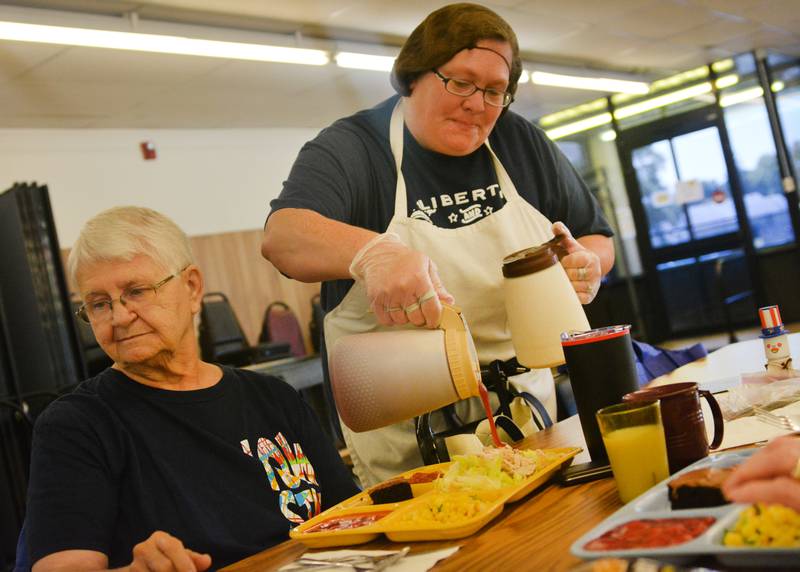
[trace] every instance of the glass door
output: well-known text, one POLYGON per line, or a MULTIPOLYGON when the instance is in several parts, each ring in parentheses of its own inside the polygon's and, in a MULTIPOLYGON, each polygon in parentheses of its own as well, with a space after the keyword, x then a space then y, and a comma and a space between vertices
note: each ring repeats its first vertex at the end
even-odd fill
POLYGON ((753 320, 755 299, 751 278, 752 248, 747 238, 750 233, 742 204, 737 175, 732 169, 733 159, 723 142, 725 134, 717 123, 714 110, 680 116, 623 131, 620 137, 620 149, 646 273, 651 304, 648 329, 657 339, 706 330, 727 328, 731 322, 753 320))

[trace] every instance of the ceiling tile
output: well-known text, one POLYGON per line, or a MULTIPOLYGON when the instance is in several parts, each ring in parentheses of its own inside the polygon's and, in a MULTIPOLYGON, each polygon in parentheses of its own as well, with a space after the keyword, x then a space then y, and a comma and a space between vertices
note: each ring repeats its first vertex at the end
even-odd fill
POLYGON ((714 19, 713 13, 704 8, 668 0, 663 0, 657 3, 649 5, 644 8, 626 13, 625 17, 615 22, 615 26, 618 31, 653 39, 661 39, 705 24, 714 19))
POLYGON ((715 14, 714 19, 705 24, 670 36, 665 39, 672 43, 685 44, 701 47, 718 45, 738 37, 757 31, 761 25, 757 22, 737 17, 729 17, 719 14, 715 14))
POLYGON ((689 0, 692 4, 718 12, 740 16, 746 16, 748 12, 754 9, 764 10, 764 0, 689 0))
POLYGON ((223 59, 93 48, 71 47, 63 49, 57 56, 34 68, 24 75, 24 79, 38 80, 43 79, 55 81, 91 81, 101 79, 104 83, 117 84, 170 84, 179 83, 200 75, 208 73, 227 62, 223 59))
POLYGON ((787 22, 796 21, 800 16, 800 2, 797 0, 771 0, 764 2, 744 14, 747 18, 780 28, 787 22))
MULTIPOLYGON (((0 99, 4 106, 12 107, 22 113, 31 114, 39 110, 43 113, 84 115, 107 114, 118 113, 134 105, 144 97, 160 90, 151 86, 131 86, 81 82, 51 82, 17 81, 0 89, 0 99)), ((1 112, 8 113, 7 107, 1 112)))
MULTIPOLYGON (((306 89, 317 88, 324 94, 325 86, 347 71, 334 65, 320 66, 307 66, 273 63, 238 61, 227 61, 224 65, 220 66, 209 73, 192 79, 186 83, 196 89, 235 86, 243 90, 268 90, 284 94, 291 94, 306 89)), ((365 72, 385 77, 388 83, 388 74, 384 72, 365 72)))
POLYGON ((629 35, 624 35, 606 31, 601 26, 594 26, 554 43, 552 47, 555 53, 589 62, 594 62, 601 65, 605 65, 612 69, 619 65, 616 59, 617 55, 635 48, 645 47, 651 42, 629 35))
POLYGON ((707 63, 709 60, 704 49, 690 46, 672 44, 668 42, 654 42, 643 47, 633 49, 618 56, 618 61, 623 65, 648 69, 662 69, 662 76, 707 63))
POLYGON ((49 59, 54 57, 66 48, 59 46, 22 42, 0 41, 0 83, 15 79, 49 59))
POLYGON ((498 8, 497 12, 512 25, 517 35, 521 51, 538 52, 552 52, 557 44, 565 39, 580 33, 589 28, 588 24, 583 23, 552 16, 544 18, 536 14, 505 8, 498 8))
POLYGON ((515 10, 542 15, 555 16, 563 19, 596 24, 614 22, 624 17, 626 13, 638 10, 657 3, 662 0, 602 0, 596 1, 576 0, 526 0, 513 6, 515 10))
POLYGON ((789 46, 800 43, 800 36, 789 33, 783 30, 767 26, 762 26, 757 30, 750 33, 719 44, 718 47, 738 53, 760 48, 776 48, 784 46, 789 46))

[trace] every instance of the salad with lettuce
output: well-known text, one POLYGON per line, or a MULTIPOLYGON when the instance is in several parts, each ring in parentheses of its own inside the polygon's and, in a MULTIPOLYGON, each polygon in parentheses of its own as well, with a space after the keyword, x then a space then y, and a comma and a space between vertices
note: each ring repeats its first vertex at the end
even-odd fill
POLYGON ((545 454, 540 450, 521 450, 508 447, 497 448, 493 447, 485 447, 480 454, 464 455, 457 455, 453 457, 453 463, 442 477, 436 481, 438 490, 447 491, 469 489, 492 490, 516 485, 529 476, 536 472, 537 468, 545 463, 545 454))

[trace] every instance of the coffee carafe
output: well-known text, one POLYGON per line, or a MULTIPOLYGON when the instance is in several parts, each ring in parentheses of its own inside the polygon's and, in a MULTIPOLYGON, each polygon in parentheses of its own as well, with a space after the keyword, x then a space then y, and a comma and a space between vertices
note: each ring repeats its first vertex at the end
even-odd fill
POLYGON ((503 262, 505 301, 509 326, 517 359, 523 365, 530 368, 550 368, 564 363, 565 359, 561 344, 561 334, 565 332, 589 330, 590 326, 582 306, 559 259, 564 252, 559 245, 560 235, 541 245, 518 251, 507 256, 503 262))
POLYGON ((342 421, 355 432, 371 430, 414 417, 466 398, 477 396, 480 379, 480 366, 472 337, 459 308, 443 304, 442 318, 437 329, 413 328, 394 328, 390 330, 345 336, 339 339, 329 351, 329 369, 333 394, 342 421))

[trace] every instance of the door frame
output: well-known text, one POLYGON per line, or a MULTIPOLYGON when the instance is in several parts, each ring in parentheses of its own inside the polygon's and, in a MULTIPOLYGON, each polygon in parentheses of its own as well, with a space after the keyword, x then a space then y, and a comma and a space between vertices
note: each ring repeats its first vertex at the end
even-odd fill
MULTIPOLYGON (((730 249, 740 249, 744 252, 751 283, 758 306, 762 305, 764 287, 759 279, 758 267, 751 228, 745 208, 742 189, 721 108, 716 103, 704 107, 618 131, 617 146, 637 235, 637 243, 645 272, 646 292, 650 299, 647 329, 653 341, 660 341, 673 335, 666 311, 665 299, 658 275, 657 265, 663 262, 685 258, 698 257, 704 254, 730 249), (635 149, 663 140, 705 129, 714 126, 718 133, 727 171, 731 198, 734 202, 739 226, 739 231, 708 238, 691 240, 684 244, 652 249, 647 216, 642 203, 640 186, 632 160, 632 154, 635 149)), ((702 327, 685 334, 700 333, 710 328, 702 327)))

